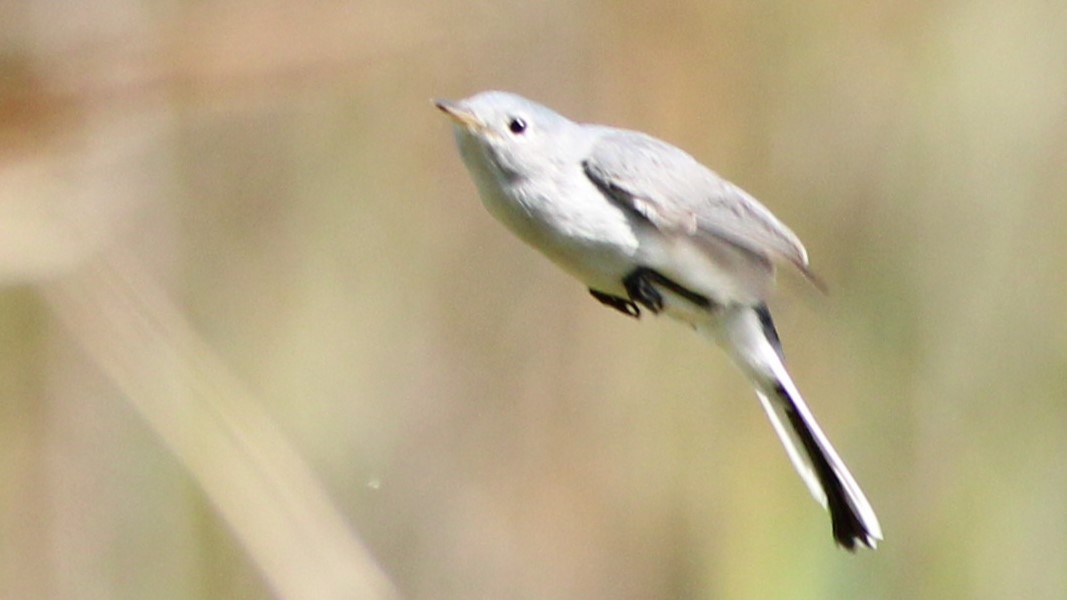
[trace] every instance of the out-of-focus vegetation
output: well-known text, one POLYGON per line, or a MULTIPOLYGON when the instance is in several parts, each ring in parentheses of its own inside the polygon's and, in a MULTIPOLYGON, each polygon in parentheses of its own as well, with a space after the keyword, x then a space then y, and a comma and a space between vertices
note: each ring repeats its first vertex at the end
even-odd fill
POLYGON ((0 6, 0 598, 54 598, 1054 598, 1067 594, 1067 319, 1067 4, 1037 1, 798 3, 685 2, 167 2, 33 0, 0 6), (504 231, 482 209, 431 96, 461 97, 488 87, 522 92, 576 118, 645 130, 680 145, 764 201, 800 234, 832 292, 823 298, 788 276, 774 306, 796 380, 879 512, 887 538, 878 551, 850 555, 833 547, 827 518, 806 494, 746 384, 720 353, 673 323, 622 319, 504 231))

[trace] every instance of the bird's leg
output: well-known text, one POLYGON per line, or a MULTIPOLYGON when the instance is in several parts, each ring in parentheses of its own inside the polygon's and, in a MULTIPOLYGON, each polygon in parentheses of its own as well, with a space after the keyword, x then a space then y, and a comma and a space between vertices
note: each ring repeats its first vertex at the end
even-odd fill
POLYGON ((664 278, 654 271, 640 266, 623 280, 623 284, 633 302, 643 305, 654 313, 659 313, 663 308, 663 296, 655 289, 654 282, 664 278))
POLYGON ((659 313, 663 309, 664 301, 662 294, 656 287, 657 285, 674 294, 702 308, 709 309, 713 308, 713 302, 706 297, 686 288, 672 280, 649 268, 639 267, 624 279, 623 283, 632 300, 645 306, 654 313, 659 313))
POLYGON ((606 294, 590 288, 589 291, 591 295, 603 304, 619 311, 628 316, 636 318, 640 318, 640 310, 636 303, 630 300, 606 294))

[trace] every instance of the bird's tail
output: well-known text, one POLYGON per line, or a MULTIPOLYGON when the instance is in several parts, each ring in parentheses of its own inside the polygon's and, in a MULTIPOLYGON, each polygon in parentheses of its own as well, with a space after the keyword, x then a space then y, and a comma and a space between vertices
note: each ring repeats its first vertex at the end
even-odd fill
POLYGON ((830 512, 834 539, 845 548, 853 551, 858 543, 874 548, 882 536, 878 520, 866 497, 818 425, 785 368, 779 339, 766 306, 727 308, 722 320, 700 329, 728 352, 753 383, 760 401, 793 464, 813 495, 830 512))

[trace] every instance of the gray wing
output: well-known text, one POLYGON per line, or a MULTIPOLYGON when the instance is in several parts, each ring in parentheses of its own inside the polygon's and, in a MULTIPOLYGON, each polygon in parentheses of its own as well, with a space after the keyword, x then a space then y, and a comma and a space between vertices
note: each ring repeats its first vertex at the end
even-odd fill
POLYGON ((603 127, 603 132, 582 164, 586 175, 611 199, 642 217, 660 230, 697 236, 713 236, 766 260, 783 259, 792 263, 817 286, 822 287, 820 282, 809 269, 806 250, 795 234, 754 198, 701 164, 682 150, 642 133, 603 127))

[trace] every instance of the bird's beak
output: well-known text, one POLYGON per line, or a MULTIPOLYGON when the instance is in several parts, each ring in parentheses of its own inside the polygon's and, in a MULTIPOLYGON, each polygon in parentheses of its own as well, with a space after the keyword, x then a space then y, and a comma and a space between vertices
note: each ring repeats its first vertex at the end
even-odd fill
POLYGON ((478 117, 455 102, 441 99, 434 99, 433 104, 450 118, 457 124, 462 126, 471 131, 479 131, 485 129, 485 124, 478 117))

